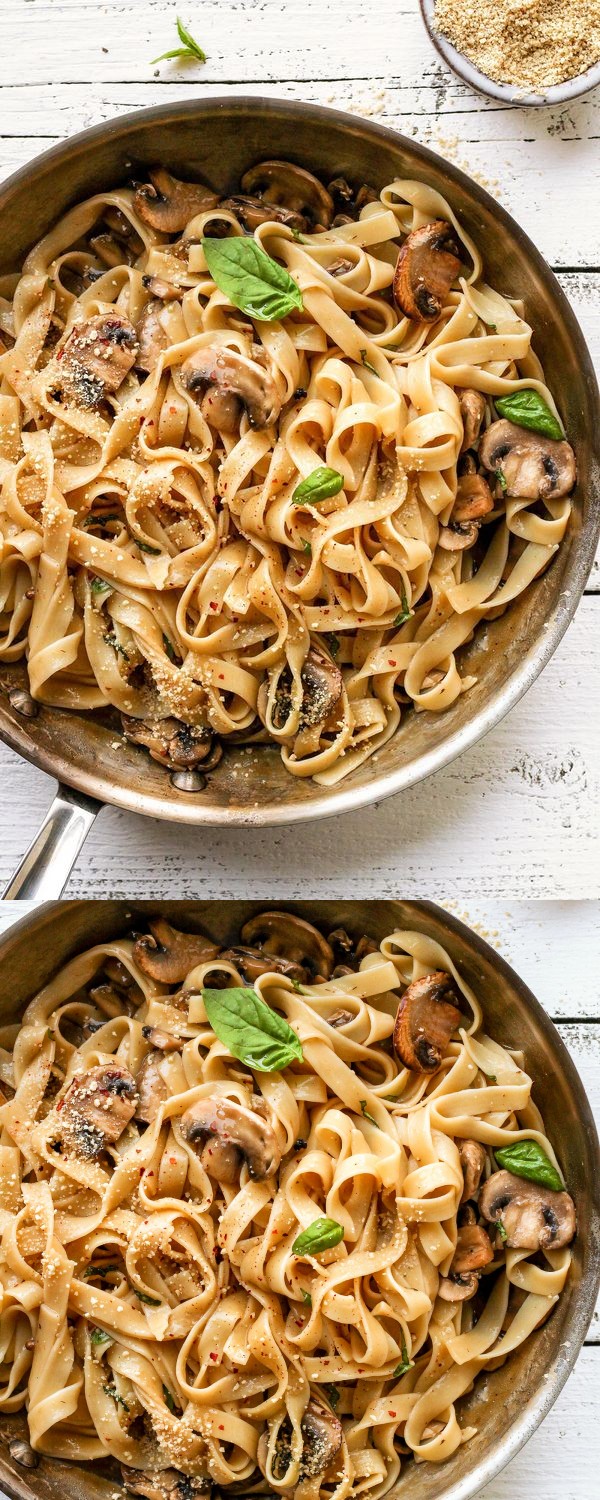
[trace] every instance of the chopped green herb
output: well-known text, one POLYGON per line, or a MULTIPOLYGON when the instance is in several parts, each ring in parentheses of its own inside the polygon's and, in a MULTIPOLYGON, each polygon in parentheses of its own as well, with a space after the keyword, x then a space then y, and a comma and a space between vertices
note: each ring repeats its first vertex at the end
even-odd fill
POLYGON ((398 627, 405 623, 408 619, 412 617, 414 612, 409 607, 405 588, 402 586, 401 600, 402 598, 402 609, 395 618, 393 623, 394 627, 398 627))
POLYGON ((103 1330, 97 1327, 94 1327, 91 1332, 90 1337, 91 1346, 97 1346, 103 1343, 112 1341, 110 1335, 103 1330))
POLYGON ((305 993, 304 989, 300 982, 296 979, 292 979, 291 981, 293 989, 297 992, 301 994, 305 993))
POLYGON ((98 516, 91 512, 81 523, 81 529, 87 529, 96 526, 104 526, 111 522, 118 522, 121 518, 118 513, 103 514, 98 516))
POLYGON ((117 653, 121 655, 125 661, 129 662, 129 656, 118 639, 115 632, 113 631, 105 634, 104 639, 113 649, 117 653))
POLYGON ((367 1109, 366 1100, 360 1100, 361 1110, 363 1117, 378 1128, 379 1128, 378 1123, 372 1115, 367 1109))
POLYGON ((164 650, 170 661, 174 663, 177 659, 175 651, 173 646, 166 634, 163 631, 163 637, 162 635, 164 650))
POLYGON ((303 550, 308 556, 312 556, 312 547, 310 542, 306 539, 302 539, 302 546, 303 550))
POLYGON ((153 547, 144 541, 136 537, 132 538, 141 552, 155 556, 159 556, 161 549, 153 547))
POLYGON ((92 577, 90 585, 90 590, 93 597, 95 597, 112 591, 112 585, 98 577, 92 577))
POLYGON ((507 1232, 503 1223, 499 1219, 496 1223, 497 1232, 500 1236, 501 1240, 506 1243, 508 1236, 507 1232))
POLYGON ((497 325, 494 323, 488 323, 487 327, 488 325, 489 330, 495 333, 499 330, 497 330, 497 325))
POLYGON ((503 492, 507 491, 508 486, 506 478, 502 470, 498 469, 493 472, 495 472, 495 476, 503 492))
POLYGON ((167 1386, 163 1383, 162 1389, 165 1402, 170 1412, 174 1413, 176 1409, 176 1406, 174 1398, 167 1386))
POLYGON ((497 1082, 497 1076, 492 1074, 486 1074, 486 1077, 488 1081, 494 1084, 498 1083, 497 1082))
POLYGON ((402 1359, 393 1372, 393 1378, 399 1378, 409 1370, 414 1367, 414 1362, 409 1359, 406 1343, 404 1338, 402 1338, 402 1359))
POLYGON ((179 38, 182 43, 181 47, 167 51, 151 61, 151 66, 163 60, 169 60, 180 57, 189 60, 207 62, 206 54, 192 36, 179 17, 177 17, 176 25, 179 38))
POLYGON ((307 237, 302 234, 296 227, 292 227, 291 232, 293 237, 296 241, 300 243, 305 244, 309 243, 307 237))
POLYGON ((366 350, 361 349, 361 359, 363 367, 378 378, 378 372, 369 360, 368 361, 366 350))
POLYGON ((331 1406, 335 1410, 340 1399, 340 1391, 334 1384, 324 1384, 323 1389, 329 1400, 331 1406))
POLYGON ((150 1296, 144 1292, 134 1288, 134 1294, 141 1302, 150 1306, 157 1307, 161 1305, 161 1299, 157 1299, 150 1296))
POLYGON ((324 633, 324 640, 328 646, 331 654, 335 659, 340 649, 340 640, 334 633, 324 633))
POLYGON ((120 1405, 128 1414, 130 1409, 124 1398, 119 1393, 114 1386, 105 1385, 103 1388, 104 1393, 106 1394, 114 1401, 115 1405, 120 1405))
POLYGON ((301 1289, 301 1294, 303 1302, 308 1306, 312 1306, 312 1297, 310 1293, 304 1289, 301 1289))
POLYGON ((119 1272, 120 1268, 115 1264, 103 1265, 105 1266, 92 1265, 88 1265, 83 1272, 83 1279, 97 1276, 103 1278, 107 1277, 109 1274, 119 1272))

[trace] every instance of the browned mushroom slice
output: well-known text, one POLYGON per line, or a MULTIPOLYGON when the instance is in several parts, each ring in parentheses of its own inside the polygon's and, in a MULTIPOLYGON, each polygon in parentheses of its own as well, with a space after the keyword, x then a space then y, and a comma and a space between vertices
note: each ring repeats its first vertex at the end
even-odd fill
POLYGON ((124 1484, 128 1492, 146 1497, 146 1500, 195 1500, 195 1496, 208 1496, 212 1490, 212 1482, 208 1475, 190 1477, 174 1468, 138 1470, 121 1465, 121 1473, 124 1484))
POLYGON ((235 432, 239 426, 242 407, 246 410, 250 425, 257 430, 273 425, 281 410, 281 401, 273 378, 262 365, 234 350, 221 345, 199 348, 181 367, 181 377, 184 384, 193 396, 199 398, 202 412, 207 421, 227 432, 235 432))
POLYGON ((328 940, 333 950, 338 966, 342 964, 346 966, 346 972, 357 971, 364 956, 378 951, 378 944, 365 934, 356 942, 343 928, 339 928, 329 933, 328 940))
POLYGON ((504 418, 488 427, 479 444, 479 458, 488 470, 502 477, 502 490, 506 495, 535 500, 559 499, 571 492, 576 480, 576 463, 574 451, 566 440, 556 441, 512 423, 504 418))
POLYGON ((307 973, 302 966, 285 958, 273 955, 267 956, 259 949, 236 945, 220 953, 219 962, 230 962, 236 967, 249 984, 254 984, 255 980, 267 973, 275 972, 301 983, 306 981, 307 973))
POLYGON ((450 519, 450 525, 482 520, 485 515, 490 513, 494 507, 494 501, 489 486, 483 476, 477 473, 468 472, 458 477, 457 492, 450 519))
POLYGON ((150 934, 140 936, 135 942, 133 956, 140 969, 151 978, 169 984, 181 983, 192 969, 215 958, 219 951, 219 947, 203 934, 183 932, 173 927, 162 916, 149 920, 150 934))
POLYGON ((458 1228, 456 1248, 450 1268, 450 1274, 462 1274, 473 1271, 480 1271, 494 1259, 494 1253, 488 1234, 482 1226, 477 1224, 468 1223, 458 1228))
POLYGON ((180 299, 182 293, 182 289, 174 284, 159 276, 147 275, 142 275, 142 283, 145 289, 150 292, 153 299, 157 299, 163 302, 167 302, 180 299))
POLYGON ((454 229, 445 220, 436 220, 409 233, 399 252, 394 275, 393 291, 395 302, 408 318, 433 322, 439 315, 460 268, 461 260, 460 249, 454 229))
POLYGON ((486 408, 486 402, 483 393, 470 388, 464 388, 458 392, 459 405, 463 424, 463 439, 460 452, 463 453, 474 447, 478 439, 486 408))
POLYGON ((135 329, 126 317, 115 313, 101 314, 75 326, 57 350, 50 368, 55 379, 51 388, 52 394, 86 408, 93 408, 108 396, 116 392, 135 363, 137 344, 135 329))
POLYGON ((285 958, 306 968, 315 976, 324 979, 329 979, 333 967, 334 957, 331 946, 317 929, 305 920, 287 912, 268 910, 258 914, 245 923, 241 930, 242 941, 251 945, 257 943, 264 952, 285 958))
POLYGON ((176 1036, 172 1033, 167 1031, 163 1028, 150 1026, 142 1026, 142 1034, 145 1040, 150 1042, 153 1048, 165 1054, 181 1050, 182 1042, 181 1038, 176 1036))
POLYGON ((273 221, 284 225, 299 232, 307 228, 306 220, 303 215, 285 207, 270 203, 261 198, 241 195, 235 195, 221 200, 219 207, 232 213, 248 232, 253 232, 265 222, 273 221))
POLYGON ((215 739, 211 730, 204 726, 190 726, 174 718, 141 720, 122 714, 121 719, 124 733, 127 739, 148 749, 152 758, 162 765, 179 769, 192 769, 201 765, 206 769, 213 769, 221 757, 222 749, 220 742, 215 739))
POLYGON ((210 211, 218 204, 218 196, 202 183, 194 183, 177 179, 160 165, 149 170, 150 183, 138 185, 134 194, 133 207, 141 220, 157 230, 169 234, 181 232, 193 217, 202 212, 210 211))
POLYGON ((250 1177, 254 1180, 265 1180, 278 1170, 282 1153, 274 1133, 267 1121, 256 1112, 224 1097, 198 1100, 181 1118, 181 1130, 192 1145, 200 1144, 202 1148, 200 1159, 207 1173, 218 1181, 232 1184, 238 1181, 242 1160, 245 1160, 250 1177))
POLYGON ((438 1294, 444 1301, 459 1302, 469 1300, 476 1294, 479 1284, 479 1276, 474 1272, 458 1273, 454 1276, 441 1277, 438 1286, 438 1294))
POLYGON ((485 1148, 481 1143, 471 1139, 457 1140, 458 1151, 463 1172, 463 1189, 460 1201, 463 1204, 475 1199, 477 1194, 486 1159, 485 1148))
POLYGON ((576 1232, 576 1214, 573 1199, 566 1191, 557 1192, 503 1170, 492 1174, 481 1190, 479 1197, 480 1211, 487 1220, 503 1227, 502 1243, 508 1248, 533 1250, 558 1249, 570 1243, 576 1232))
POLYGON ((301 1432, 303 1440, 303 1450, 300 1471, 300 1479, 309 1479, 326 1472, 333 1460, 339 1453, 342 1445, 343 1433, 341 1421, 326 1403, 320 1393, 311 1396, 301 1421, 301 1432))
POLYGON ((115 1144, 132 1118, 136 1109, 137 1095, 134 1079, 127 1069, 115 1063, 96 1067, 75 1078, 56 1105, 56 1113, 60 1120, 61 1139, 80 1156, 91 1160, 100 1155, 102 1151, 115 1144))
POLYGON ((340 700, 343 689, 342 673, 334 660, 319 641, 311 645, 301 671, 303 694, 300 722, 300 728, 313 726, 326 721, 340 700))
POLYGON ((138 342, 138 352, 136 358, 136 369, 148 374, 154 369, 160 356, 168 346, 168 338, 166 332, 161 323, 159 314, 162 308, 162 302, 157 298, 153 298, 146 306, 136 325, 136 330, 138 342))
POLYGON ((259 196, 263 201, 286 208, 304 217, 314 229, 327 229, 331 223, 334 211, 333 199, 321 182, 310 172, 286 160, 268 160, 258 164, 246 172, 241 180, 242 193, 259 196))
POLYGON ((347 223, 357 219, 363 206, 378 199, 379 195, 374 188, 365 183, 356 191, 344 177, 337 177, 328 184, 328 190, 333 200, 336 216, 334 224, 344 218, 347 223))
POLYGON ((401 997, 395 1023, 393 1040, 396 1053, 407 1068, 419 1072, 435 1072, 440 1065, 451 1036, 460 1023, 461 1013, 456 1003, 457 997, 450 975, 442 971, 435 971, 412 982, 401 997))

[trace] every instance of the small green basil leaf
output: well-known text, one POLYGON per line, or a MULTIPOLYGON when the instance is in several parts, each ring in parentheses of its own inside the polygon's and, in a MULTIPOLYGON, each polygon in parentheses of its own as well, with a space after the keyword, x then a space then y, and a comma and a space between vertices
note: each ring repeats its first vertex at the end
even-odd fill
POLYGON ((497 468, 494 472, 495 472, 495 476, 502 490, 502 491, 506 493, 508 486, 506 478, 502 470, 497 468))
POLYGON ((325 633, 323 638, 329 649, 331 655, 335 658, 339 652, 340 646, 340 639, 333 633, 325 633))
POLYGON ((111 1336, 102 1329, 95 1327, 91 1330, 90 1339, 91 1346, 97 1346, 106 1342, 111 1342, 111 1336))
POLYGON ((211 278, 233 305, 257 320, 270 321, 281 320, 294 310, 302 309, 303 303, 300 289, 287 270, 264 252, 254 239, 237 236, 221 240, 208 238, 201 241, 211 278))
POLYGON ((97 597, 102 594, 107 593, 112 591, 112 585, 101 578, 95 576, 91 579, 90 588, 91 594, 93 597, 97 597))
POLYGON ((308 556, 312 556, 312 547, 310 542, 306 539, 302 539, 302 546, 303 550, 308 556))
POLYGON ((232 988, 222 990, 204 989, 202 993, 208 1020, 217 1037, 228 1049, 231 1055, 257 1071, 272 1072, 284 1070, 292 1061, 304 1059, 301 1043, 285 1018, 270 1008, 252 988, 232 988))
POLYGON ((371 1123, 377 1128, 380 1128, 377 1122, 373 1116, 368 1112, 365 1099, 360 1101, 361 1106, 361 1110, 363 1117, 371 1123))
POLYGON ((292 1246, 292 1253, 296 1255, 311 1255, 315 1256, 337 1245, 344 1237, 343 1226, 333 1219, 326 1217, 321 1217, 315 1221, 297 1237, 292 1246))
POLYGON ((494 1151, 496 1159, 500 1166, 514 1174, 555 1191, 563 1191, 563 1185, 558 1173, 542 1147, 535 1140, 520 1140, 514 1144, 494 1151))
POLYGON ((132 538, 141 552, 154 556, 160 556, 161 548, 155 548, 143 540, 136 537, 132 538))
POLYGON ((312 1306, 312 1297, 310 1293, 304 1289, 301 1289, 301 1294, 303 1302, 308 1306, 312 1306))
POLYGON ((506 1243, 508 1236, 507 1230, 501 1220, 496 1220, 496 1227, 497 1231, 500 1236, 501 1240, 506 1243))
POLYGON ((363 367, 378 378, 378 373, 374 366, 370 362, 367 357, 366 350, 362 349, 361 352, 361 359, 363 367))
POLYGON ((302 481, 298 485, 293 492, 292 499, 293 503, 299 505, 313 505, 336 495, 343 487, 343 476, 337 471, 327 466, 320 466, 302 481))
POLYGON ((409 1370, 414 1367, 414 1362, 409 1359, 405 1340, 403 1337, 401 1346, 402 1350, 402 1361, 398 1364, 393 1372, 392 1378, 399 1378, 409 1370))
POLYGON ((495 399, 496 408, 500 415, 517 425, 536 432, 555 440, 562 440, 564 435, 560 425, 544 398, 534 389, 521 389, 506 396, 495 399))
POLYGON ((171 1413, 175 1413, 176 1409, 176 1406, 174 1398, 171 1392, 163 1382, 162 1391, 163 1389, 163 1396, 168 1409, 171 1413))
POLYGON ((402 609, 395 618, 393 623, 394 627, 398 627, 412 617, 414 612, 409 607, 405 588, 403 586, 401 595, 402 601, 402 609))
POLYGON ((323 1387, 323 1391, 327 1396, 331 1406, 335 1411, 340 1399, 340 1391, 334 1384, 325 1384, 323 1387))
POLYGON ((160 1299, 156 1299, 142 1291, 134 1288, 134 1295, 143 1303, 153 1307, 157 1307, 161 1305, 160 1299))
POLYGON ((123 1397, 118 1392, 115 1386, 106 1385, 102 1387, 104 1393, 112 1399, 115 1405, 120 1405, 128 1414, 130 1409, 123 1397))

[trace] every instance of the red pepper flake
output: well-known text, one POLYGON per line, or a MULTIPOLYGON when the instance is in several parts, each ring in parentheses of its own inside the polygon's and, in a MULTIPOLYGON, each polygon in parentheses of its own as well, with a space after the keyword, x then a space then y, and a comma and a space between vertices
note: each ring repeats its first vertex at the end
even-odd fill
POLYGON ((395 1418, 396 1416, 396 1412, 394 1411, 388 1410, 388 1414, 391 1418, 395 1418))
POLYGON ((397 662, 394 660, 388 659, 388 664, 389 666, 394 668, 397 666, 397 662))
POLYGON ((209 1356, 211 1361, 216 1362, 217 1362, 218 1358, 218 1354, 215 1352, 210 1352, 209 1356))
POLYGON ((224 674, 218 674, 218 680, 222 681, 226 680, 224 678, 224 674))
POLYGON ((219 606, 218 602, 216 601, 210 601, 210 605, 209 606, 211 610, 216 611, 218 610, 219 606))
POLYGON ((218 1429, 220 1431, 224 1431, 224 1426, 223 1424, 219 1424, 218 1429))
POLYGON ((177 1164, 177 1160, 174 1156, 170 1156, 172 1157, 169 1157, 169 1162, 174 1165, 177 1164))

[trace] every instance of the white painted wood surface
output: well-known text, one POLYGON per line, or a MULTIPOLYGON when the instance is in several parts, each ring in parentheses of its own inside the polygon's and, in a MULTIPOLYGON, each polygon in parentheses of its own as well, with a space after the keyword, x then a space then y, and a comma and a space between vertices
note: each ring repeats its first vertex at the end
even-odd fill
MULTIPOLYGON (((595 978, 600 971, 600 904, 596 902, 526 902, 473 899, 446 903, 452 912, 474 928, 511 963, 531 988, 557 1024, 586 1088, 596 1118, 600 1120, 600 1009, 595 978)), ((549 1500, 595 1500, 600 1459, 599 1408, 600 1372, 600 1317, 597 1310, 586 1344, 556 1405, 525 1449, 511 1462, 500 1476, 480 1493, 479 1500, 519 1500, 540 1495, 549 1500)), ((26 902, 17 911, 15 905, 0 905, 0 934, 29 908, 26 902)), ((406 890, 405 881, 398 881, 400 891, 406 890)))
MULTIPOLYGON (((380 0, 376 10, 364 0, 349 7, 341 0, 212 0, 110 0, 3 0, 0 12, 0 172, 6 174, 63 136, 138 106, 233 91, 310 100, 378 119, 431 146, 478 178, 523 224, 556 270, 600 362, 600 91, 562 110, 507 109, 473 94, 449 73, 433 51, 421 24, 417 0, 380 0), (178 10, 209 56, 206 65, 149 62, 176 42, 175 17, 178 10)), ((587 597, 549 668, 521 705, 464 759, 402 797, 334 824, 254 835, 248 831, 183 831, 107 809, 98 821, 70 883, 69 894, 146 893, 237 895, 248 889, 291 896, 305 891, 307 874, 316 897, 332 890, 393 892, 399 881, 441 898, 457 886, 464 895, 574 896, 600 894, 600 868, 594 835, 600 812, 599 736, 600 732, 600 569, 597 565, 587 597)), ((51 781, 0 746, 0 883, 5 883, 38 825, 52 793, 51 781)))

